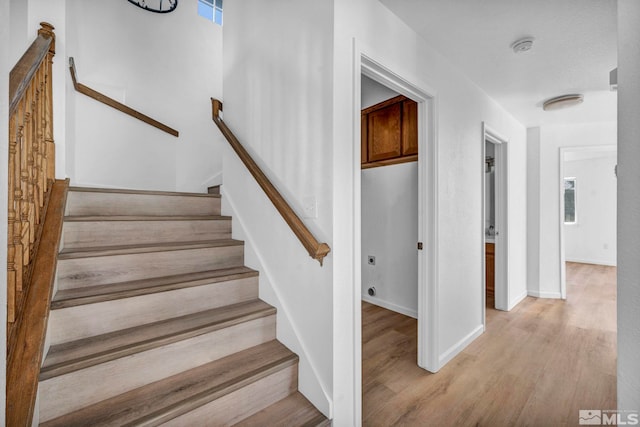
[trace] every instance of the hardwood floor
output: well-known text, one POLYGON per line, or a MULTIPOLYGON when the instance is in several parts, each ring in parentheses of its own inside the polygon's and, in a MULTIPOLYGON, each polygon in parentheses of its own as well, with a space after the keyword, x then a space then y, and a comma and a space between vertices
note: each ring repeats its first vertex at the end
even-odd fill
POLYGON ((416 366, 417 320, 366 303, 362 304, 363 344, 363 426, 547 426, 578 425, 578 409, 616 409, 616 268, 567 262, 567 301, 528 297, 509 313, 487 308, 487 331, 435 375, 416 366))

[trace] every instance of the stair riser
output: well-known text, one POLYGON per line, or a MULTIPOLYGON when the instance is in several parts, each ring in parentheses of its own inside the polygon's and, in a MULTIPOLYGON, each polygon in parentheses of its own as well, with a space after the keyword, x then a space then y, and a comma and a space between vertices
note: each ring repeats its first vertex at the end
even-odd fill
POLYGON ((220 198, 182 195, 131 194, 125 193, 118 193, 75 191, 68 192, 65 216, 98 215, 148 215, 152 216, 175 215, 220 215, 220 198))
POLYGON ((275 339, 275 314, 232 326, 171 344, 118 359, 60 376, 41 381, 39 385, 40 413, 40 422, 46 421, 116 395, 184 371, 256 345, 275 339))
POLYGON ((87 247, 161 243, 180 241, 201 241, 231 238, 231 219, 221 219, 219 220, 145 221, 68 221, 63 224, 63 239, 62 248, 67 249, 73 249, 87 247))
POLYGON ((59 290, 144 279, 149 278, 182 274, 242 266, 244 262, 242 245, 169 251, 137 253, 131 254, 68 259, 62 259, 58 261, 57 277, 59 290))
POLYGON ((48 333, 52 345, 132 327, 232 304, 258 298, 258 281, 256 276, 247 278, 216 283, 121 299, 52 310, 50 314, 48 333), (103 319, 110 319, 106 323, 103 319))
MULTIPOLYGON (((297 364, 295 364, 246 386, 174 419, 162 424, 163 427, 189 427, 203 424, 203 420, 206 420, 206 425, 218 426, 227 425, 232 425, 297 391, 297 364)), ((157 425, 159 424, 146 424, 146 426, 157 425)))

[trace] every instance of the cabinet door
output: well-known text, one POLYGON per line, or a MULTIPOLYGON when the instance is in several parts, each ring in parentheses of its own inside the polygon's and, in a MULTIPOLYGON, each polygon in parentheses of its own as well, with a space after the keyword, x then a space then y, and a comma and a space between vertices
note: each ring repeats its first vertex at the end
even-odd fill
POLYGON ((418 106, 416 102, 412 100, 407 100, 402 103, 403 107, 402 116, 402 155, 409 155, 418 154, 418 127, 417 114, 418 106))
POLYGON ((494 244, 487 243, 485 244, 486 254, 486 292, 489 296, 494 294, 495 280, 495 248, 494 244))
POLYGON ((367 146, 368 137, 367 118, 368 116, 365 114, 361 114, 361 164, 368 163, 367 146))
POLYGON ((394 158, 400 156, 402 152, 401 147, 401 103, 396 103, 385 108, 372 112, 368 114, 368 160, 369 162, 394 158))

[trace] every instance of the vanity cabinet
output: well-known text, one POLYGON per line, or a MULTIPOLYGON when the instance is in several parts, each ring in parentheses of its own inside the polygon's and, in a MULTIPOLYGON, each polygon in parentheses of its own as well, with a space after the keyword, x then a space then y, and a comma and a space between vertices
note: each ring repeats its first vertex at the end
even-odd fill
POLYGON ((362 168, 366 168, 413 161, 417 160, 418 151, 417 124, 417 114, 418 108, 417 103, 403 96, 397 96, 361 111, 361 158, 362 168))
POLYGON ((495 273, 495 243, 485 243, 486 266, 485 270, 486 274, 486 291, 487 295, 494 295, 495 273))

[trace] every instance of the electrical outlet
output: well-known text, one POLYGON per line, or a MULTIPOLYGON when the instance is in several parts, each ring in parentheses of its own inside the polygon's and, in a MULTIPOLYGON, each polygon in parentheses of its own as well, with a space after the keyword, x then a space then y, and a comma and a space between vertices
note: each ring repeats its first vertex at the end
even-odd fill
POLYGON ((375 256, 373 256, 369 255, 368 258, 368 264, 371 265, 375 265, 376 263, 376 261, 375 256))
POLYGON ((317 218, 317 200, 315 196, 307 196, 303 198, 303 214, 304 218, 317 218))

